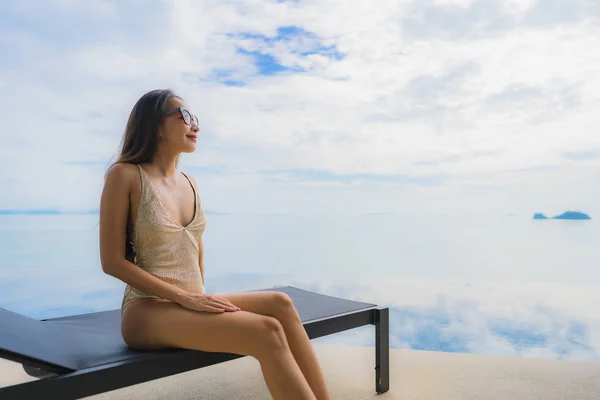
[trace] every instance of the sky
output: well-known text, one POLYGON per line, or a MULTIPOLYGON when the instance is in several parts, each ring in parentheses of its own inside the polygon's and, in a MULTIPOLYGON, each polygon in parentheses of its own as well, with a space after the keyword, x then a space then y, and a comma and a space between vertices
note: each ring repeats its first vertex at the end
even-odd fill
POLYGON ((127 117, 136 100, 149 89, 173 88, 199 118, 201 129, 196 153, 183 155, 180 168, 196 177, 205 209, 227 213, 392 213, 418 215, 532 215, 535 211, 554 215, 570 209, 600 215, 600 135, 596 124, 600 99, 600 2, 587 0, 384 0, 372 3, 346 0, 250 1, 26 0, 0 3, 0 194, 0 209, 53 208, 68 211, 98 208, 105 169, 116 157, 127 117))

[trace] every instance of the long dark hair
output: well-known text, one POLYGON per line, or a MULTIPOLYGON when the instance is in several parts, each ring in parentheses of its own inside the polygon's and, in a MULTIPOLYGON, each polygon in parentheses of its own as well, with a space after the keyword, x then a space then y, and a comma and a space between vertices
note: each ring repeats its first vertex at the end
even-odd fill
MULTIPOLYGON (((118 163, 124 163, 139 164, 151 162, 158 148, 159 138, 159 131, 169 107, 169 100, 172 98, 181 98, 169 89, 151 90, 141 96, 133 107, 128 118, 123 136, 120 145, 119 155, 116 161, 111 164, 108 169, 118 163)), ((125 241, 126 257, 130 262, 135 262, 135 250, 132 240, 127 232, 125 241)))
POLYGON ((116 162, 117 163, 121 162, 137 164, 150 162, 158 149, 159 135, 159 129, 165 119, 164 115, 168 110, 170 98, 181 98, 174 94, 172 90, 166 89, 162 90, 153 90, 141 96, 134 106, 129 116, 121 143, 120 154, 116 162))

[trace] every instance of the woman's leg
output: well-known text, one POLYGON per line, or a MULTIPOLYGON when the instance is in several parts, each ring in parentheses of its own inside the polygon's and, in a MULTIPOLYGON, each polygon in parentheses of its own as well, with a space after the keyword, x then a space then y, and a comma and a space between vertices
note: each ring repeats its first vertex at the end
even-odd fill
POLYGON ((259 361, 268 388, 275 400, 285 399, 315 400, 313 393, 297 364, 289 348, 282 325, 274 318, 244 311, 217 313, 198 312, 186 309, 175 303, 155 300, 141 300, 128 305, 123 313, 122 333, 127 345, 137 349, 154 349, 168 347, 174 347, 213 352, 225 352, 252 356, 259 361))
POLYGON ((220 295, 243 310, 275 318, 281 323, 285 332, 289 346, 297 362, 313 392, 318 400, 330 399, 323 374, 316 355, 292 301, 289 296, 284 293, 274 291, 272 292, 260 291, 255 292, 228 294, 220 295))

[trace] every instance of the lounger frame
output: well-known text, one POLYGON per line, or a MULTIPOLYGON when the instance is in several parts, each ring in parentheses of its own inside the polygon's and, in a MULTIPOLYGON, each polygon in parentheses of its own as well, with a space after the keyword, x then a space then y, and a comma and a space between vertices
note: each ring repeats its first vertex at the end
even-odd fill
MULTIPOLYGON (((75 399, 93 395, 217 364, 239 358, 244 356, 226 353, 214 353, 177 349, 158 354, 154 352, 147 357, 128 361, 117 362, 75 371, 65 370, 41 363, 27 357, 0 350, 0 357, 21 363, 30 375, 41 377, 40 379, 7 387, 0 388, 0 398, 4 400, 21 399, 43 399, 48 398, 75 399)), ((390 386, 389 376, 389 308, 375 307, 302 322, 310 340, 367 325, 375 325, 375 391, 380 394, 388 391, 390 386)))

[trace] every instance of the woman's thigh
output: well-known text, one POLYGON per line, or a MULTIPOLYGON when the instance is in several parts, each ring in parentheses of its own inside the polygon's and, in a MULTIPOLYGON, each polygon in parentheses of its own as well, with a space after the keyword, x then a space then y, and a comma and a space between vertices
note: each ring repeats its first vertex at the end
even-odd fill
POLYGON ((137 349, 156 349, 173 347, 212 352, 225 352, 246 355, 255 355, 272 333, 276 335, 281 326, 276 319, 247 311, 226 312, 220 313, 200 312, 187 309, 174 302, 155 300, 140 300, 129 304, 123 312, 122 323, 122 330, 123 338, 130 347, 137 349))
POLYGON ((293 302, 287 294, 275 291, 258 291, 254 292, 248 292, 228 294, 219 294, 218 296, 225 298, 233 304, 246 311, 276 318, 280 318, 284 316, 296 316, 296 311, 293 302))

